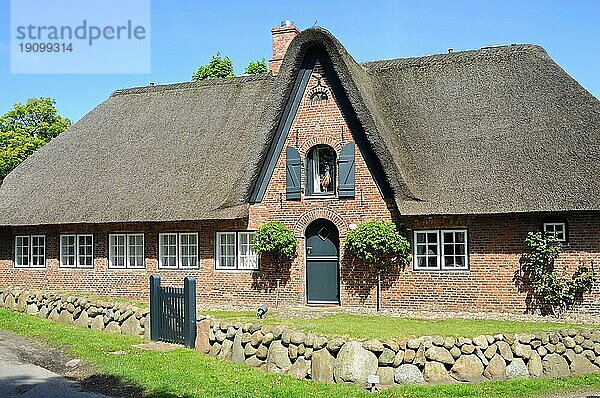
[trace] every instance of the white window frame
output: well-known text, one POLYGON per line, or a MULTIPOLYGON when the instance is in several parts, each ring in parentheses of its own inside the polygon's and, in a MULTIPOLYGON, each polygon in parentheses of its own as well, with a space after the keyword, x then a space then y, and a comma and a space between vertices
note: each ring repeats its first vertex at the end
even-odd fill
MULTIPOLYGON (((237 270, 237 233, 234 231, 224 231, 220 232, 216 232, 215 247, 215 269, 222 270, 237 270), (221 265, 221 261, 222 257, 220 247, 221 249, 221 236, 233 236, 233 244, 232 244, 234 252, 232 256, 233 260, 233 266, 225 266, 221 265)), ((225 257, 231 257, 230 255, 225 257)))
MULTIPOLYGON (((413 270, 421 272, 429 271, 438 272, 442 271, 447 272, 462 272, 470 270, 469 258, 468 233, 468 229, 464 228, 456 228, 452 229, 440 229, 418 230, 413 230, 413 270), (462 232, 465 236, 465 242, 460 244, 465 246, 465 263, 464 267, 449 267, 445 266, 444 255, 444 233, 451 233, 462 232), (437 268, 429 267, 419 267, 418 262, 418 257, 422 257, 426 256, 426 258, 433 257, 432 255, 417 255, 417 234, 421 233, 427 234, 432 233, 437 234, 437 268)), ((452 244, 457 245, 454 242, 452 244)))
POLYGON ((543 231, 544 235, 549 234, 551 234, 555 236, 558 242, 564 243, 567 242, 567 223, 565 222, 544 222, 543 225, 543 231), (558 238, 556 234, 556 226, 562 226, 562 233, 563 237, 562 238, 558 238), (553 229, 553 231, 548 231, 547 228, 551 226, 553 229))
MULTIPOLYGON (((109 235, 108 239, 109 247, 109 254, 108 258, 109 262, 109 269, 145 269, 145 237, 143 233, 114 233, 109 235), (130 244, 130 237, 135 237, 133 238, 142 237, 142 266, 132 265, 131 257, 134 256, 131 252, 133 247, 130 244), (114 264, 113 258, 116 257, 114 251, 113 238, 118 238, 121 237, 124 239, 124 260, 122 266, 114 264)), ((140 256, 135 255, 136 258, 140 256)))
POLYGON ((259 270, 259 256, 257 253, 244 255, 241 254, 241 248, 243 244, 240 237, 243 235, 252 235, 257 231, 220 231, 215 234, 214 248, 215 258, 215 270, 224 271, 247 272, 255 272, 259 270), (233 257, 234 259, 234 266, 224 266, 220 265, 221 261, 220 244, 220 237, 224 235, 234 235, 234 241, 233 245, 235 253, 233 257), (252 258, 253 255, 255 258, 255 265, 251 267, 245 266, 241 266, 243 257, 247 259, 252 258))
MULTIPOLYGON (((158 240, 159 251, 158 268, 160 270, 195 270, 199 269, 200 261, 200 254, 199 247, 200 249, 199 234, 196 232, 183 232, 179 233, 169 232, 164 233, 159 233, 158 240), (196 247, 196 265, 192 266, 186 266, 182 265, 181 235, 189 236, 195 236, 196 240, 195 249, 196 247), (164 236, 176 236, 176 242, 175 246, 176 252, 175 258, 176 258, 176 266, 165 266, 163 263, 163 252, 162 237, 164 236)), ((195 257, 192 255, 186 257, 190 258, 195 257)))
POLYGON ((46 236, 37 234, 35 235, 15 235, 14 256, 14 268, 46 268, 46 236), (23 247, 27 247, 28 252, 27 254, 28 264, 23 264, 19 262, 18 258, 22 259, 24 256, 17 256, 17 245, 18 239, 28 238, 27 246, 20 245, 23 247), (35 246, 43 248, 43 255, 33 255, 33 242, 34 238, 43 238, 44 241, 43 246, 37 245, 35 246), (33 257, 42 257, 41 265, 33 265, 33 257))
MULTIPOLYGON (((434 271, 440 269, 440 230, 415 230, 413 233, 413 269, 417 271, 434 271), (426 234, 435 233, 437 236, 437 243, 436 241, 437 249, 437 254, 435 255, 437 259, 437 264, 436 268, 426 267, 419 267, 418 262, 418 257, 425 257, 428 264, 428 259, 434 256, 429 254, 421 255, 417 255, 417 235, 419 233, 428 235, 426 234)), ((427 246, 431 244, 426 241, 425 245, 427 246)))
MULTIPOLYGON (((441 270, 448 271, 465 271, 469 270, 468 240, 468 231, 465 229, 444 229, 440 231, 440 237, 439 241, 441 246, 440 256, 441 254, 440 265, 441 270), (458 232, 459 233, 464 233, 465 239, 464 243, 459 243, 459 245, 464 245, 465 249, 464 255, 460 255, 461 257, 464 256, 465 262, 463 267, 449 267, 445 265, 445 253, 444 249, 446 244, 453 244, 456 248, 456 242, 448 243, 444 242, 444 233, 453 233, 453 235, 458 232)), ((456 257, 456 253, 452 256, 456 257)))
MULTIPOLYGON (((94 234, 59 234, 59 268, 70 269, 94 269, 94 234), (63 259, 63 239, 68 237, 75 237, 75 261, 74 265, 65 265, 63 259), (80 242, 80 238, 86 238, 91 237, 91 265, 81 264, 80 259, 80 249, 81 247, 80 242)), ((84 257, 88 257, 87 253, 84 257)))

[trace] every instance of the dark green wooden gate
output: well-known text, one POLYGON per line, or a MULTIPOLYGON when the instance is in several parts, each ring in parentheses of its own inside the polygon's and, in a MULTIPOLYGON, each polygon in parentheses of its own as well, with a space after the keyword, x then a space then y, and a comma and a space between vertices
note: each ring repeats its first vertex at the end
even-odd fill
POLYGON ((153 274, 150 278, 150 315, 151 339, 155 341, 161 341, 182 344, 190 348, 195 347, 196 331, 196 282, 194 277, 185 277, 183 288, 165 286, 161 286, 160 276, 153 274))
POLYGON ((337 227, 330 221, 323 219, 319 219, 312 222, 307 228, 305 233, 306 241, 306 272, 307 302, 310 304, 340 304, 339 287, 339 233, 337 227))

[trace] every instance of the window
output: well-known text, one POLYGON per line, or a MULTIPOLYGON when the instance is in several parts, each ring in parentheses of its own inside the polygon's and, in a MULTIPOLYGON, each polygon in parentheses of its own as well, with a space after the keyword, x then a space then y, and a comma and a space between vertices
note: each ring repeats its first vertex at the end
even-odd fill
POLYGON ((423 231, 414 231, 414 238, 413 242, 414 250, 414 260, 413 269, 422 271, 425 270, 468 270, 467 239, 467 230, 425 230, 423 231))
POLYGON ((45 235, 22 235, 15 237, 15 267, 45 268, 45 235))
POLYGON ((93 235, 89 234, 70 234, 68 235, 60 235, 60 268, 93 268, 93 235))
POLYGON ((216 232, 215 257, 215 265, 216 269, 229 270, 257 270, 259 267, 258 254, 252 250, 253 238, 254 232, 243 231, 239 232, 216 232))
POLYGON ((566 223, 562 222, 550 222, 543 224, 543 230, 545 235, 554 235, 559 242, 567 242, 567 232, 566 223))
POLYGON ((335 195, 336 167, 336 152, 329 146, 321 145, 311 148, 307 155, 306 180, 306 185, 307 195, 335 195))
POLYGON ((144 268, 144 234, 109 234, 109 268, 144 268))
POLYGON ((164 269, 185 269, 198 268, 198 233, 161 233, 159 236, 159 268, 164 269))

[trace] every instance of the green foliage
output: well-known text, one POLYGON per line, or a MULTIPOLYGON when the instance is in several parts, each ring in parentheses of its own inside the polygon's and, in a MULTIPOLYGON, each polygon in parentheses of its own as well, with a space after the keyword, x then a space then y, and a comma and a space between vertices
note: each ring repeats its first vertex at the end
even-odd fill
POLYGON ((562 246, 553 235, 543 235, 539 233, 528 232, 525 242, 529 249, 529 253, 525 254, 521 259, 523 276, 519 278, 523 284, 529 284, 532 288, 535 301, 543 313, 551 313, 556 316, 562 316, 568 308, 572 308, 585 292, 590 290, 595 280, 593 271, 581 264, 570 278, 565 268, 557 270, 555 266, 555 259, 561 254, 562 246))
POLYGON ((267 66, 265 60, 265 58, 263 58, 260 60, 253 61, 249 63, 245 70, 245 73, 250 74, 252 75, 257 74, 267 73, 268 71, 267 66))
POLYGON ((208 64, 201 66, 198 71, 193 74, 192 79, 194 81, 208 79, 234 77, 234 70, 232 60, 228 57, 221 58, 220 53, 217 53, 208 64))
POLYGON ((253 250, 260 254, 267 253, 273 257, 291 261, 294 257, 296 252, 297 240, 294 234, 293 230, 278 221, 271 221, 264 224, 255 232, 253 240, 253 250))
POLYGON ((67 129, 71 124, 70 120, 58 115, 55 105, 55 100, 48 98, 30 98, 26 104, 16 103, 12 109, 0 117, 0 181, 19 164, 38 149, 67 129))
POLYGON ((409 261, 410 255, 410 245, 407 239, 399 232, 394 223, 387 221, 368 221, 359 225, 356 229, 349 231, 346 237, 345 250, 351 257, 358 259, 377 268, 378 271, 384 271, 389 265, 398 261, 405 263, 409 261))

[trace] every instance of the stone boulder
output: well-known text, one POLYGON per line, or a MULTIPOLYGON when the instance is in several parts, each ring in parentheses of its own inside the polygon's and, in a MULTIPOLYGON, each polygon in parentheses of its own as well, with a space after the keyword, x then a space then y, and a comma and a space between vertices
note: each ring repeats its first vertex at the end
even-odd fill
POLYGON ((76 326, 80 327, 87 328, 89 323, 89 317, 86 311, 85 310, 81 312, 79 316, 73 323, 76 326))
POLYGON ((537 352, 533 351, 531 355, 529 360, 527 364, 528 370, 531 377, 541 377, 543 373, 543 368, 542 361, 540 356, 537 352))
POLYGON ((377 371, 377 374, 380 378, 380 384, 386 386, 395 384, 394 383, 394 368, 392 367, 379 367, 377 371))
POLYGON ((468 355, 463 355, 457 359, 455 363, 451 369, 452 375, 456 380, 463 381, 479 381, 483 380, 483 375, 484 367, 480 359, 475 355, 472 354, 468 355))
POLYGON ((600 368, 590 362, 585 356, 577 354, 573 359, 570 366, 571 374, 574 375, 579 375, 592 373, 599 372, 600 368))
POLYGON ((522 358, 516 358, 507 366, 506 370, 507 378, 512 379, 529 377, 529 371, 522 358))
POLYGON ((121 332, 124 334, 134 336, 140 336, 144 334, 144 329, 141 327, 140 322, 135 316, 130 316, 121 324, 121 332))
POLYGON ((454 382, 454 379, 450 376, 443 363, 433 361, 431 362, 427 362, 424 367, 423 374, 424 381, 428 383, 449 383, 454 382))
POLYGON ((483 376, 491 380, 502 380, 507 378, 506 370, 506 363, 503 357, 499 354, 495 354, 490 360, 483 373, 483 376))
POLYGON ((402 364, 395 370, 394 374, 394 378, 397 384, 419 384, 424 383, 424 379, 418 367, 414 365, 410 364, 402 364))
MULTIPOLYGON (((245 356, 244 349, 241 342, 242 338, 242 334, 243 333, 239 332, 234 335, 232 350, 232 361, 235 363, 243 363, 245 360, 245 356)), ((247 345, 251 346, 250 344, 247 345)))
POLYGON ((329 352, 326 348, 322 348, 313 352, 311 359, 311 376, 312 380, 319 382, 330 383, 334 383, 334 376, 333 376, 335 360, 333 356, 329 352))
POLYGON ((388 348, 384 348, 380 355, 379 354, 378 362, 379 360, 379 365, 384 366, 388 366, 393 364, 396 354, 397 353, 388 348))
POLYGON ((197 335, 195 343, 195 350, 207 354, 210 350, 209 336, 210 324, 210 320, 205 319, 197 322, 197 329, 196 333, 197 335))
POLYGON ((288 371, 292 364, 291 363, 288 353, 288 348, 283 346, 282 342, 278 340, 271 343, 268 350, 267 361, 267 370, 273 372, 282 373, 288 371))
POLYGON ((227 360, 230 360, 232 356, 233 341, 229 340, 230 339, 225 339, 222 344, 221 349, 218 355, 218 359, 219 358, 227 360))
POLYGON ((425 357, 431 361, 439 362, 443 364, 454 365, 455 361, 453 357, 449 351, 445 348, 437 346, 433 346, 425 351, 425 357))
POLYGON ((557 354, 549 354, 544 357, 542 362, 543 370, 543 375, 546 377, 551 377, 566 376, 570 375, 570 371, 569 366, 567 362, 561 355, 557 354))
POLYGON ((296 361, 291 366, 287 372, 287 374, 292 376, 298 379, 305 379, 311 369, 311 361, 301 357, 296 361))
POLYGON ((368 376, 376 374, 378 366, 378 359, 374 353, 363 348, 362 343, 355 341, 349 341, 342 346, 335 361, 334 370, 334 377, 337 382, 344 381, 342 382, 354 383, 364 385, 367 383, 368 376))

